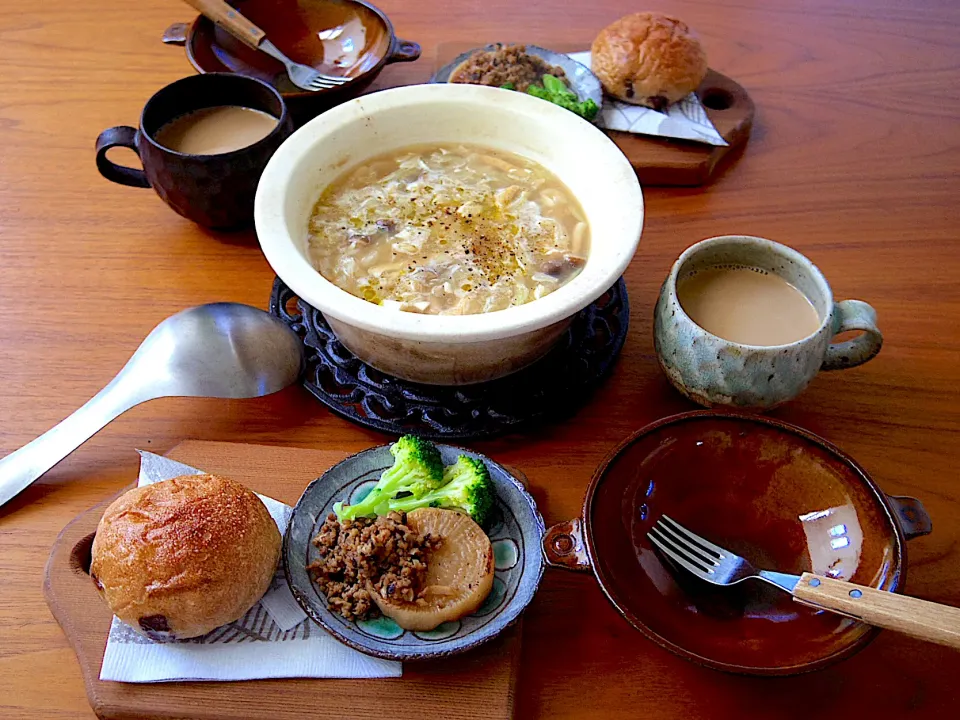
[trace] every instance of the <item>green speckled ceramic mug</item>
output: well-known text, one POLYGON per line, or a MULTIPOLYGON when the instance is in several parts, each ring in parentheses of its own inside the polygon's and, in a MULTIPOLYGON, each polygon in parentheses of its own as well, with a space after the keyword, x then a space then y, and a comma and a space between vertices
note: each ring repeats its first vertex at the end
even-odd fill
POLYGON ((869 304, 858 300, 835 302, 829 284, 812 261, 791 248, 763 238, 747 236, 721 236, 702 241, 688 248, 676 261, 662 287, 655 311, 655 344, 660 365, 673 385, 688 398, 707 407, 722 405, 760 410, 770 409, 797 396, 820 370, 844 369, 865 363, 879 353, 883 338, 876 324, 876 312, 869 304), (710 268, 731 266, 757 268, 779 276, 806 295, 818 313, 820 324, 817 330, 803 339, 788 344, 763 346, 736 343, 714 335, 698 325, 684 312, 677 295, 677 281, 695 272, 710 268), (833 336, 846 331, 863 331, 859 336, 841 343, 831 343, 833 336))

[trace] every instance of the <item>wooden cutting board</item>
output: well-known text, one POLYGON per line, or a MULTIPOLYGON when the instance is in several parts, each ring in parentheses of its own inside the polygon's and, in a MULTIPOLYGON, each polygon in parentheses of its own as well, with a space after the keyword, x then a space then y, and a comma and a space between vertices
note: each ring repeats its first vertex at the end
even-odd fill
POLYGON ((753 102, 744 88, 730 78, 710 69, 697 91, 707 113, 718 132, 729 144, 724 147, 716 147, 691 141, 662 139, 616 131, 605 131, 627 157, 636 171, 641 184, 656 186, 699 186, 710 181, 725 159, 734 159, 744 147, 751 132, 755 110, 753 102))
MULTIPOLYGON (((52 612, 76 652, 90 703, 99 718, 114 720, 192 718, 198 720, 341 718, 432 720, 464 718, 498 720, 512 717, 521 638, 519 623, 488 644, 466 654, 433 662, 405 663, 402 678, 354 680, 326 679, 290 679, 257 681, 136 684, 102 682, 98 679, 112 614, 100 599, 88 574, 90 547, 99 518, 112 498, 75 518, 58 536, 45 568, 44 595, 52 612)), ((166 455, 211 473, 226 475, 263 494, 293 505, 307 484, 347 455, 341 452, 193 441, 185 441, 166 455)))
MULTIPOLYGON (((697 91, 708 115, 719 133, 730 144, 725 147, 716 147, 692 141, 665 139, 616 131, 605 131, 630 161, 642 184, 654 186, 697 186, 707 183, 724 163, 724 159, 732 160, 740 154, 750 136, 755 112, 754 103, 745 89, 729 77, 710 69, 697 91)), ((450 42, 438 45, 436 69, 443 67, 461 54, 485 43, 450 42)), ((555 45, 550 48, 555 51, 569 53, 589 47, 589 42, 576 46, 555 45)))

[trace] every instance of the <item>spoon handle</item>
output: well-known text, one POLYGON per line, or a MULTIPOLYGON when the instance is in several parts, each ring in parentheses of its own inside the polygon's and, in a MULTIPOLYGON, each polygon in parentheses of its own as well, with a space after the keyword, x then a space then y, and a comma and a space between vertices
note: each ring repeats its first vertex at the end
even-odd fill
POLYGON ((184 1, 235 37, 253 48, 258 49, 265 36, 265 32, 245 17, 236 9, 223 0, 186 0, 184 1))
POLYGON ((122 369, 119 374, 104 388, 74 413, 42 435, 0 460, 0 507, 7 502, 53 467, 116 417, 132 407, 152 397, 142 393, 139 383, 132 380, 122 369))

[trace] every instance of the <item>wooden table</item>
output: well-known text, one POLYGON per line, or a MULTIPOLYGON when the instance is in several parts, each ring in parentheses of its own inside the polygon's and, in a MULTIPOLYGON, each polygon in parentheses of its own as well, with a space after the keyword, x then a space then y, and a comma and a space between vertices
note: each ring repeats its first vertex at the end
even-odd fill
MULTIPOLYGON (((910 544, 910 594, 960 606, 960 486, 955 449, 960 438, 960 6, 950 0, 919 0, 910 7, 895 0, 746 0, 730 3, 661 0, 656 6, 684 18, 702 34, 713 67, 743 83, 758 105, 753 137, 742 158, 703 189, 646 189, 647 218, 641 246, 626 276, 632 307, 630 336, 614 375, 572 420, 474 446, 527 472, 547 524, 576 516, 591 472, 612 445, 648 421, 692 407, 670 388, 654 360, 650 318, 658 287, 679 251, 701 238, 728 233, 758 234, 792 245, 810 256, 831 280, 836 296, 864 298, 877 307, 886 342, 880 357, 862 368, 820 376, 801 398, 772 414, 818 432, 856 457, 887 492, 921 496, 934 521, 935 533, 910 544)), ((184 307, 223 299, 265 306, 273 277, 252 236, 206 233, 171 212, 152 192, 109 184, 94 169, 93 140, 108 125, 136 123, 141 105, 157 88, 192 71, 181 50, 159 44, 165 26, 194 14, 174 0, 50 2, 7 0, 0 7, 0 434, 1 455, 48 429, 103 386, 157 321, 184 307)), ((960 654, 887 633, 859 655, 829 670, 804 677, 764 680, 731 676, 688 664, 647 641, 616 614, 590 576, 550 571, 525 618, 518 718, 629 718, 840 717, 953 718, 959 699, 960 654)), ((0 512, 0 717, 92 718, 73 655, 41 598, 41 574, 50 544, 69 519, 131 481, 137 469, 136 446, 163 452, 185 438, 359 450, 385 439, 331 415, 299 388, 253 401, 162 400, 128 412, 0 512)), ((428 78, 440 42, 518 39, 542 45, 588 43, 598 30, 633 5, 617 1, 379 0, 401 35, 423 44, 423 60, 383 72, 380 87, 428 78)))

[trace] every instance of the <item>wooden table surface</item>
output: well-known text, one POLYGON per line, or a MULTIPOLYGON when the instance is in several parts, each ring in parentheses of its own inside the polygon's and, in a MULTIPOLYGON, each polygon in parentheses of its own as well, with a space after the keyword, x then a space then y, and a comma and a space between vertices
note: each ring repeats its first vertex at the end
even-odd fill
MULTIPOLYGON (((960 425, 960 5, 952 0, 740 0, 733 2, 660 0, 655 6, 681 16, 700 32, 714 68, 745 85, 758 105, 755 127, 745 154, 705 189, 645 189, 647 213, 642 242, 626 277, 632 309, 629 338, 616 370, 595 397, 569 421, 473 446, 526 472, 548 524, 576 516, 593 469, 616 442, 651 420, 693 407, 671 389, 655 363, 651 333, 652 310, 660 283, 680 250, 704 237, 739 232, 773 238, 809 254, 830 280, 837 298, 857 297, 875 304, 886 340, 881 356, 862 368, 819 376, 802 397, 771 414, 821 434, 856 457, 887 492, 922 497, 936 528, 932 535, 910 543, 910 594, 960 606, 960 478, 956 470, 960 425)), ((85 2, 6 0, 0 6, 0 432, 0 455, 11 451, 51 427, 103 386, 157 321, 185 307, 224 299, 265 307, 273 277, 250 232, 226 236, 204 232, 176 215, 151 192, 110 184, 94 168, 93 140, 105 126, 136 123, 143 102, 159 87, 192 72, 181 50, 158 41, 168 23, 192 18, 194 11, 173 0, 89 0, 85 2)), ((886 633, 862 653, 828 670, 803 677, 768 680, 732 676, 688 664, 645 640, 614 612, 590 576, 550 570, 526 616, 517 717, 734 718, 738 716, 952 718, 960 697, 960 654, 886 633)), ((356 451, 385 440, 332 415, 297 387, 270 398, 249 401, 161 400, 129 411, 0 512, 0 718, 92 718, 74 657, 41 597, 41 574, 51 543, 66 522, 135 478, 138 447, 164 452, 186 437, 356 451)), ((588 44, 600 27, 639 5, 617 1, 380 0, 400 35, 423 44, 421 61, 384 70, 378 87, 426 80, 438 44, 449 41, 523 40, 542 45, 588 44)))

